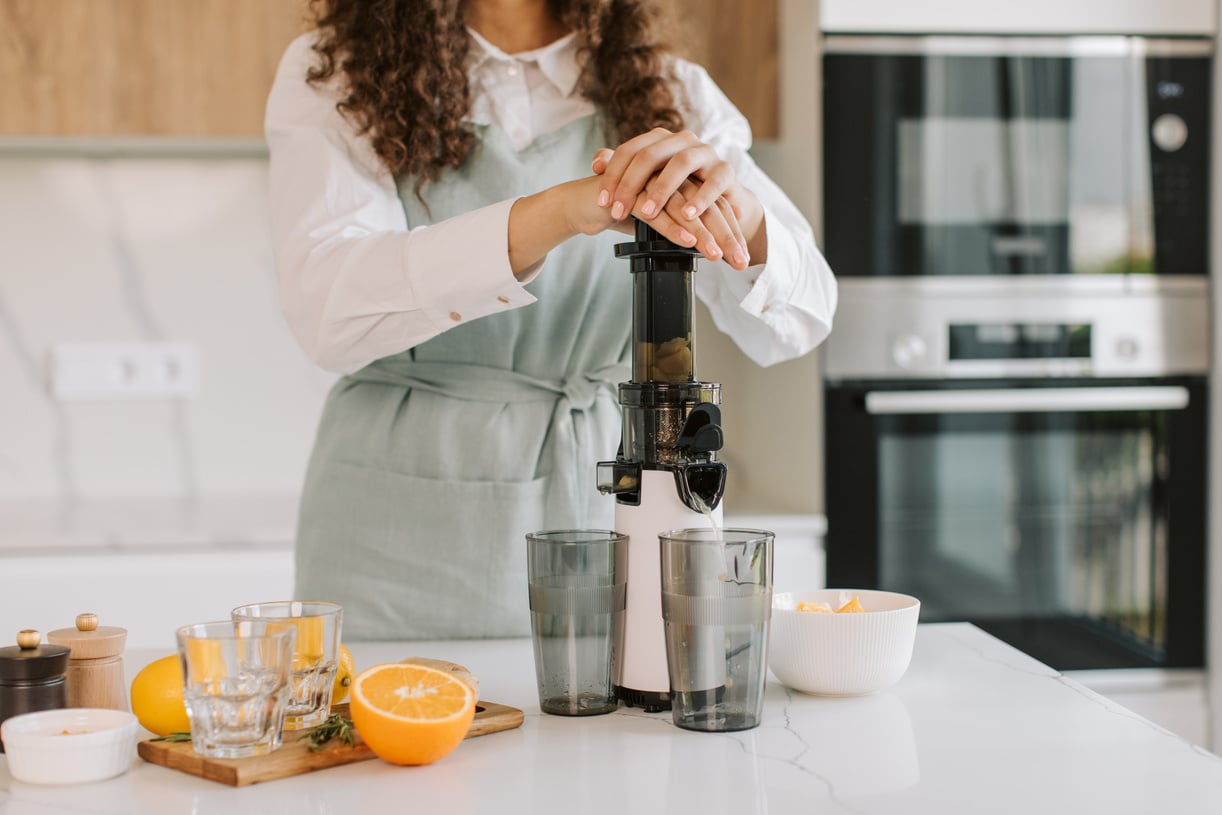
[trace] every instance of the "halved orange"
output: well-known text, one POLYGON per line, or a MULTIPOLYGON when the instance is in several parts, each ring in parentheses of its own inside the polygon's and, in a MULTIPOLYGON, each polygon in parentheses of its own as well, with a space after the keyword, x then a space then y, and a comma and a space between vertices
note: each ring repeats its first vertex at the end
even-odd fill
POLYGON ((357 676, 351 688, 350 711, 354 725, 364 741, 377 756, 390 763, 404 765, 419 765, 433 763, 453 751, 465 737, 475 714, 475 696, 470 686, 447 672, 419 664, 391 663, 369 667, 357 676))

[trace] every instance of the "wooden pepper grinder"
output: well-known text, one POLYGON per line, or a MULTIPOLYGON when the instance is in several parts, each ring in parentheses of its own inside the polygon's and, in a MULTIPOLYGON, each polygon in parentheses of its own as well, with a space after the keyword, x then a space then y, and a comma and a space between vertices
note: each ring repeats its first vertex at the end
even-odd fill
POLYGON ((70 656, 66 673, 68 707, 110 708, 125 711, 129 709, 122 656, 127 630, 119 627, 99 627, 97 614, 92 613, 77 614, 75 628, 63 628, 48 633, 47 641, 70 648, 70 656))

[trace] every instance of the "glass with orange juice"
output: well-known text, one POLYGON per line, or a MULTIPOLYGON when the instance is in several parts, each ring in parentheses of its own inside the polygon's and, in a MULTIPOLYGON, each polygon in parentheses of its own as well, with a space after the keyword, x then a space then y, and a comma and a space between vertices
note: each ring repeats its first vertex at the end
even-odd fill
POLYGON ((289 695, 289 682, 295 634, 291 629, 273 629, 271 624, 260 621, 224 621, 188 625, 177 629, 176 636, 184 683, 183 700, 188 713, 193 749, 200 755, 219 758, 239 758, 270 753, 282 744, 282 731, 289 695))
POLYGON ((286 730, 308 729, 323 722, 330 714, 333 685, 338 665, 342 623, 342 607, 336 603, 301 601, 276 601, 243 605, 232 610, 231 617, 236 622, 246 620, 267 622, 273 630, 293 630, 295 634, 291 676, 291 694, 284 726, 286 730))

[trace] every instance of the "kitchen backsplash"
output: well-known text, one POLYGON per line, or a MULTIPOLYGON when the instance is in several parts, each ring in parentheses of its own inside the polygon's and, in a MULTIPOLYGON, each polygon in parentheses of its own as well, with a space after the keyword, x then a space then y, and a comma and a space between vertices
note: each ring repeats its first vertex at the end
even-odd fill
MULTIPOLYGON (((168 155, 160 142, 109 154, 93 142, 81 142, 79 156, 68 147, 0 151, 0 497, 0 554, 37 553, 51 547, 290 542, 295 522, 297 498, 321 406, 334 376, 318 369, 300 352, 279 311, 266 205, 266 158, 255 149, 195 145, 196 154, 168 155), (65 400, 53 396, 53 352, 69 345, 148 341, 182 344, 196 355, 198 386, 189 398, 65 400)), ((701 377, 723 383, 727 428, 733 441, 723 453, 732 471, 726 494, 727 512, 809 513, 818 510, 817 369, 810 357, 763 371, 750 364, 729 339, 714 331, 701 307, 701 377), (794 398, 757 406, 748 395, 782 389, 794 398)), ((760 163, 783 166, 788 159, 765 151, 760 163)))
POLYGON ((103 536, 122 542, 160 535, 223 537, 227 534, 279 536, 290 534, 295 504, 322 400, 334 377, 316 368, 298 349, 279 312, 266 207, 266 160, 257 157, 125 158, 12 155, 0 157, 0 476, 0 546, 22 548, 103 536), (198 386, 188 398, 58 400, 51 393, 51 356, 64 343, 119 342, 182 342, 196 353, 198 386))

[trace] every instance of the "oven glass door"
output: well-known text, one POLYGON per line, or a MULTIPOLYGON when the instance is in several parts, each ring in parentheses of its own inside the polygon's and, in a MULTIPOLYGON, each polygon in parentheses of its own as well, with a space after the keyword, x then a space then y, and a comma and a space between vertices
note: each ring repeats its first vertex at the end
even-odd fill
POLYGON ((1009 387, 962 384, 914 391, 911 383, 829 393, 828 585, 875 585, 919 597, 924 621, 969 620, 1057 668, 1197 666, 1202 662, 1204 518, 1204 390, 1201 381, 1184 380, 1168 384, 1120 383, 1009 387), (837 419, 850 409, 856 416, 849 422, 837 419), (830 440, 837 431, 846 434, 837 445, 830 440))
MULTIPOLYGON (((1036 40, 1031 54, 1011 42, 997 46, 1012 53, 828 53, 824 59, 825 254, 841 276, 907 275, 1206 274, 1210 70, 1207 56, 1150 56, 1140 49, 1118 54, 1036 40)), ((1133 39, 1115 38, 1122 53, 1133 39)))

